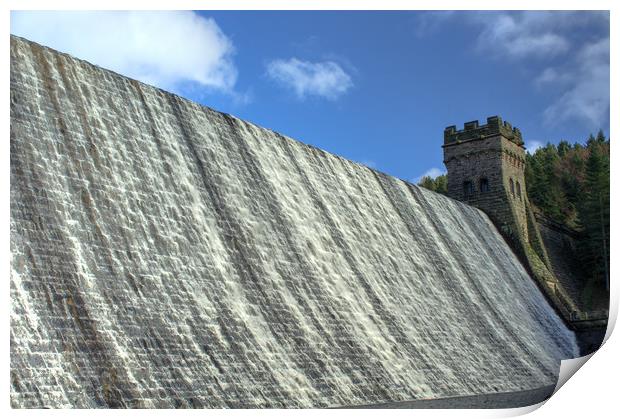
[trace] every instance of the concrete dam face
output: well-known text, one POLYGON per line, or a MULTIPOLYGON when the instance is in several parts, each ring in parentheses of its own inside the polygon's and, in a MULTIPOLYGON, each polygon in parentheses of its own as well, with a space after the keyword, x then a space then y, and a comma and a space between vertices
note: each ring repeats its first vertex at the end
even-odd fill
POLYGON ((485 214, 474 208, 259 127, 14 36, 11 40, 11 237, 11 402, 14 407, 332 407, 521 391, 555 385, 561 359, 577 356, 576 342, 485 214))

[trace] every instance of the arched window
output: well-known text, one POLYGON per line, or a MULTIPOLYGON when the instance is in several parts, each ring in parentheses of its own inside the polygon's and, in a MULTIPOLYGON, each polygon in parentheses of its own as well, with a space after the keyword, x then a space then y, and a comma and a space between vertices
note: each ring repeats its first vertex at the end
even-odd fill
POLYGON ((520 200, 521 198, 521 187, 519 182, 517 180, 516 185, 517 196, 520 200))
POLYGON ((509 179, 510 191, 514 198, 515 193, 515 189, 513 180, 512 179, 512 178, 509 179))
POLYGON ((463 189, 465 198, 467 198, 473 196, 474 192, 474 186, 473 182, 469 181, 465 181, 463 184, 463 189))
POLYGON ((489 192, 489 183, 487 178, 481 178, 479 183, 479 189, 481 193, 484 193, 489 192))

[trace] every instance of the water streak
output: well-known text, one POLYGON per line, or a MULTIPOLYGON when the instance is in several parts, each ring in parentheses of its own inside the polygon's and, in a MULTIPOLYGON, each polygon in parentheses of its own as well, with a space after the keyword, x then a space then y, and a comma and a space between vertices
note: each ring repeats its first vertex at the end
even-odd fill
POLYGON ((327 407, 526 390, 555 384, 560 360, 576 355, 574 336, 563 325, 486 216, 478 210, 259 127, 18 38, 11 37, 11 402, 17 407, 327 407))

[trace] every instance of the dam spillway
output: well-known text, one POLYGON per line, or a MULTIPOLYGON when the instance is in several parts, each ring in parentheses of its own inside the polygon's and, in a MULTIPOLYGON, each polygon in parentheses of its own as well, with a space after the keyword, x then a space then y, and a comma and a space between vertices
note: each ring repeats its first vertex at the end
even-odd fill
POLYGON ((556 384, 560 360, 578 355, 574 335, 563 324, 486 215, 479 210, 260 127, 17 37, 11 37, 10 224, 11 405, 20 407, 333 407, 522 391, 556 384))

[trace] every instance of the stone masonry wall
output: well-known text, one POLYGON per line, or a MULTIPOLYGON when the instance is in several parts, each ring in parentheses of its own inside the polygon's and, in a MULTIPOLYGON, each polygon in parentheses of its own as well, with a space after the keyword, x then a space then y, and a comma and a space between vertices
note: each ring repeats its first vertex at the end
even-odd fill
POLYGON ((10 401, 12 407, 337 407, 521 391, 555 385, 561 360, 578 355, 575 340, 483 211, 262 128, 17 37, 11 37, 10 218, 10 401))
POLYGON ((527 225, 526 206, 528 200, 526 191, 524 171, 525 167, 525 151, 523 147, 500 136, 502 151, 502 176, 506 193, 513 217, 516 218, 518 233, 522 237, 525 242, 529 241, 527 225), (512 180, 513 186, 509 186, 512 180))
POLYGON ((463 142, 444 145, 444 162, 448 170, 448 195, 453 198, 477 207, 485 211, 504 232, 516 232, 524 241, 528 240, 527 224, 525 206, 527 200, 523 170, 524 166, 524 152, 522 147, 499 135, 491 137, 467 140, 463 142), (472 194, 466 195, 464 188, 464 181, 472 181, 474 190, 472 194), (488 191, 484 193, 481 189, 481 179, 488 179, 488 191), (515 193, 511 192, 510 179, 512 179, 515 193), (517 182, 521 190, 521 197, 517 192, 517 182))

